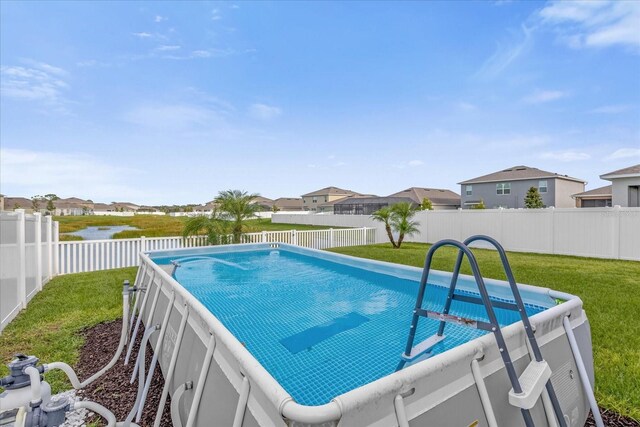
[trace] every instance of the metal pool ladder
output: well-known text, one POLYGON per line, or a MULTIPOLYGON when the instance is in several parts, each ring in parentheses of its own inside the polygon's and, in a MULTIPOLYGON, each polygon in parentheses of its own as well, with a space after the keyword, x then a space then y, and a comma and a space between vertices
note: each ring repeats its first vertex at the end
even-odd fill
POLYGON ((406 363, 414 361, 425 354, 445 338, 444 331, 446 323, 452 323, 493 333, 500 351, 512 388, 509 392, 509 403, 513 406, 520 407, 526 427, 535 427, 529 410, 533 408, 546 388, 554 413, 560 427, 567 427, 558 399, 550 380, 551 370, 547 362, 543 359, 504 249, 495 239, 482 235, 475 235, 462 242, 446 239, 435 243, 429 250, 427 254, 405 350, 396 371, 401 370, 406 363), (439 312, 423 309, 422 305, 433 256, 438 249, 445 246, 451 246, 459 249, 447 297, 443 311, 439 312), (477 241, 489 242, 498 251, 514 298, 515 303, 491 300, 480 272, 477 260, 467 245, 477 241), (517 376, 498 321, 494 311, 495 307, 519 312, 534 357, 521 375, 517 376), (452 300, 484 305, 489 322, 456 316, 449 314, 452 300), (463 259, 465 254, 469 262, 480 296, 456 294, 455 290, 463 259), (437 333, 415 346, 414 341, 420 316, 441 321, 437 333))

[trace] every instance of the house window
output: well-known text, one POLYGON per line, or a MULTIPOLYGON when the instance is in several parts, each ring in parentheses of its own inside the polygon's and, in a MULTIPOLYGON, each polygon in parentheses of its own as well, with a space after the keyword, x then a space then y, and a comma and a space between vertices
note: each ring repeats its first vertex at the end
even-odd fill
POLYGON ((472 195, 472 185, 466 185, 466 195, 468 196, 472 195))
POLYGON ((496 185, 496 191, 498 195, 509 195, 510 193, 510 183, 499 183, 497 184, 496 185))
POLYGON ((540 182, 539 180, 539 184, 538 188, 540 193, 547 193, 548 189, 547 182, 546 180, 541 180, 540 182))
POLYGON ((313 197, 312 199, 312 203, 317 203, 318 199, 317 197, 313 197))
POLYGON ((325 200, 323 201, 328 202, 328 196, 325 196, 324 200, 325 198, 325 200))

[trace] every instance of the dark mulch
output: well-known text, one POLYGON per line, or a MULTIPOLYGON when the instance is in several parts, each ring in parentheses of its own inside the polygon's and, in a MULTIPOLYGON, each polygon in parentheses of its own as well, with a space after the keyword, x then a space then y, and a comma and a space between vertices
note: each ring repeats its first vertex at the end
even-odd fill
MULTIPOLYGON (((97 402, 114 412, 118 421, 124 421, 127 416, 136 397, 137 389, 137 381, 133 384, 129 383, 141 339, 144 333, 142 323, 134 347, 129 365, 123 366, 126 349, 124 350, 119 362, 102 377, 81 392, 81 396, 86 399, 97 402)), ((76 367, 76 371, 82 380, 96 372, 108 363, 115 352, 120 338, 121 320, 103 323, 84 331, 86 341, 81 351, 79 362, 76 367)), ((152 380, 140 425, 144 427, 152 426, 164 383, 164 379, 158 366, 152 380)), ((601 408, 601 413, 606 427, 640 427, 640 423, 629 418, 608 410, 601 408)), ((166 403, 161 426, 172 426, 170 415, 170 396, 166 403)), ((152 356, 152 350, 148 344, 146 352, 146 365, 148 369, 152 356)), ((595 422, 590 414, 584 427, 595 427, 595 422)), ((103 421, 98 417, 94 417, 86 422, 103 421)))
MULTIPOLYGON (((128 366, 123 365, 126 354, 126 346, 117 364, 96 381, 80 391, 80 396, 87 400, 94 401, 113 411, 118 421, 124 421, 131 409, 136 397, 138 386, 137 380, 133 385, 129 383, 133 371, 133 367, 144 331, 141 324, 128 366)), ((86 340, 80 354, 80 359, 76 367, 79 378, 83 380, 94 374, 109 362, 115 353, 120 337, 122 319, 116 321, 99 324, 84 331, 83 334, 86 340)), ((146 401, 140 426, 146 427, 153 425, 164 382, 162 374, 158 363, 154 373, 146 401)), ((170 396, 165 406, 161 426, 171 426, 170 407, 170 396)), ((151 347, 147 344, 146 355, 146 374, 149 367, 153 353, 151 347)), ((104 420, 96 416, 91 419, 86 419, 87 423, 104 420)))
MULTIPOLYGON (((600 412, 603 419, 604 425, 608 427, 640 427, 640 422, 634 420, 603 408, 600 408, 600 412)), ((591 413, 590 411, 589 417, 586 422, 585 427, 595 427, 596 425, 591 413)))

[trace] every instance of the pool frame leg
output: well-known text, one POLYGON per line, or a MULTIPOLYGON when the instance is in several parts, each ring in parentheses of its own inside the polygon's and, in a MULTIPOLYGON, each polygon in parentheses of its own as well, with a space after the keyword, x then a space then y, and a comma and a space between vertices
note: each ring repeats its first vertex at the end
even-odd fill
POLYGON ((215 335, 210 331, 210 338, 207 345, 207 351, 204 358, 202 367, 195 390, 194 396, 187 420, 186 427, 193 427, 198 410, 206 380, 213 356, 216 345, 215 335))

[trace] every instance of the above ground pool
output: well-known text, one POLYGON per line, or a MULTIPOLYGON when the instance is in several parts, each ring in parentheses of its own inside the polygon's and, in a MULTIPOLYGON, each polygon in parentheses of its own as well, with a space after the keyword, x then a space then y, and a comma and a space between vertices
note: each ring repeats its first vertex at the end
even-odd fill
MULTIPOLYGON (((334 397, 394 372, 404 348, 418 289, 417 281, 349 266, 307 255, 269 248, 250 251, 154 258, 155 263, 162 265, 177 262, 174 278, 210 310, 288 392, 299 404, 318 405, 327 403, 334 397)), ((431 354, 438 354, 480 336, 484 331, 448 324, 446 338, 434 347, 431 354)), ((428 284, 425 308, 439 312, 445 303, 448 287, 428 284)), ((454 301, 451 314, 484 321, 488 320, 483 306, 454 301)), ((416 341, 421 341, 436 333, 440 321, 422 318, 416 341)), ((504 326, 520 320, 516 312, 496 308, 499 323, 504 326)), ((541 311, 546 307, 527 304, 529 317, 541 311)), ((554 305, 553 300, 547 299, 547 306, 554 305)))
MULTIPOLYGON (((511 373, 520 376, 532 365, 533 356, 518 312, 502 308, 514 305, 513 291, 506 281, 483 279, 504 340, 501 353, 495 334, 447 322, 444 338, 419 357, 402 363, 423 269, 341 255, 279 243, 262 243, 156 251, 143 254, 136 282, 138 321, 158 331, 148 336, 165 377, 165 390, 172 396, 171 411, 174 425, 201 426, 400 426, 419 425, 486 426, 523 426, 523 411, 528 411, 528 426, 557 425, 551 421, 559 406, 565 426, 583 426, 590 407, 585 392, 593 383, 593 366, 589 324, 578 297, 529 285, 517 285, 545 364, 551 369, 550 379, 555 393, 552 410, 546 392, 538 390, 533 398, 514 396, 503 356, 508 351, 511 373), (576 353, 584 368, 577 376, 576 353), (578 344, 572 347, 567 327, 578 344)), ((460 274, 449 316, 482 325, 491 323, 484 305, 467 302, 478 297, 478 287, 473 277, 460 274)), ((422 311, 443 312, 452 276, 450 272, 430 271, 422 311)), ((437 332, 440 320, 420 317, 414 344, 420 343, 437 332)))

